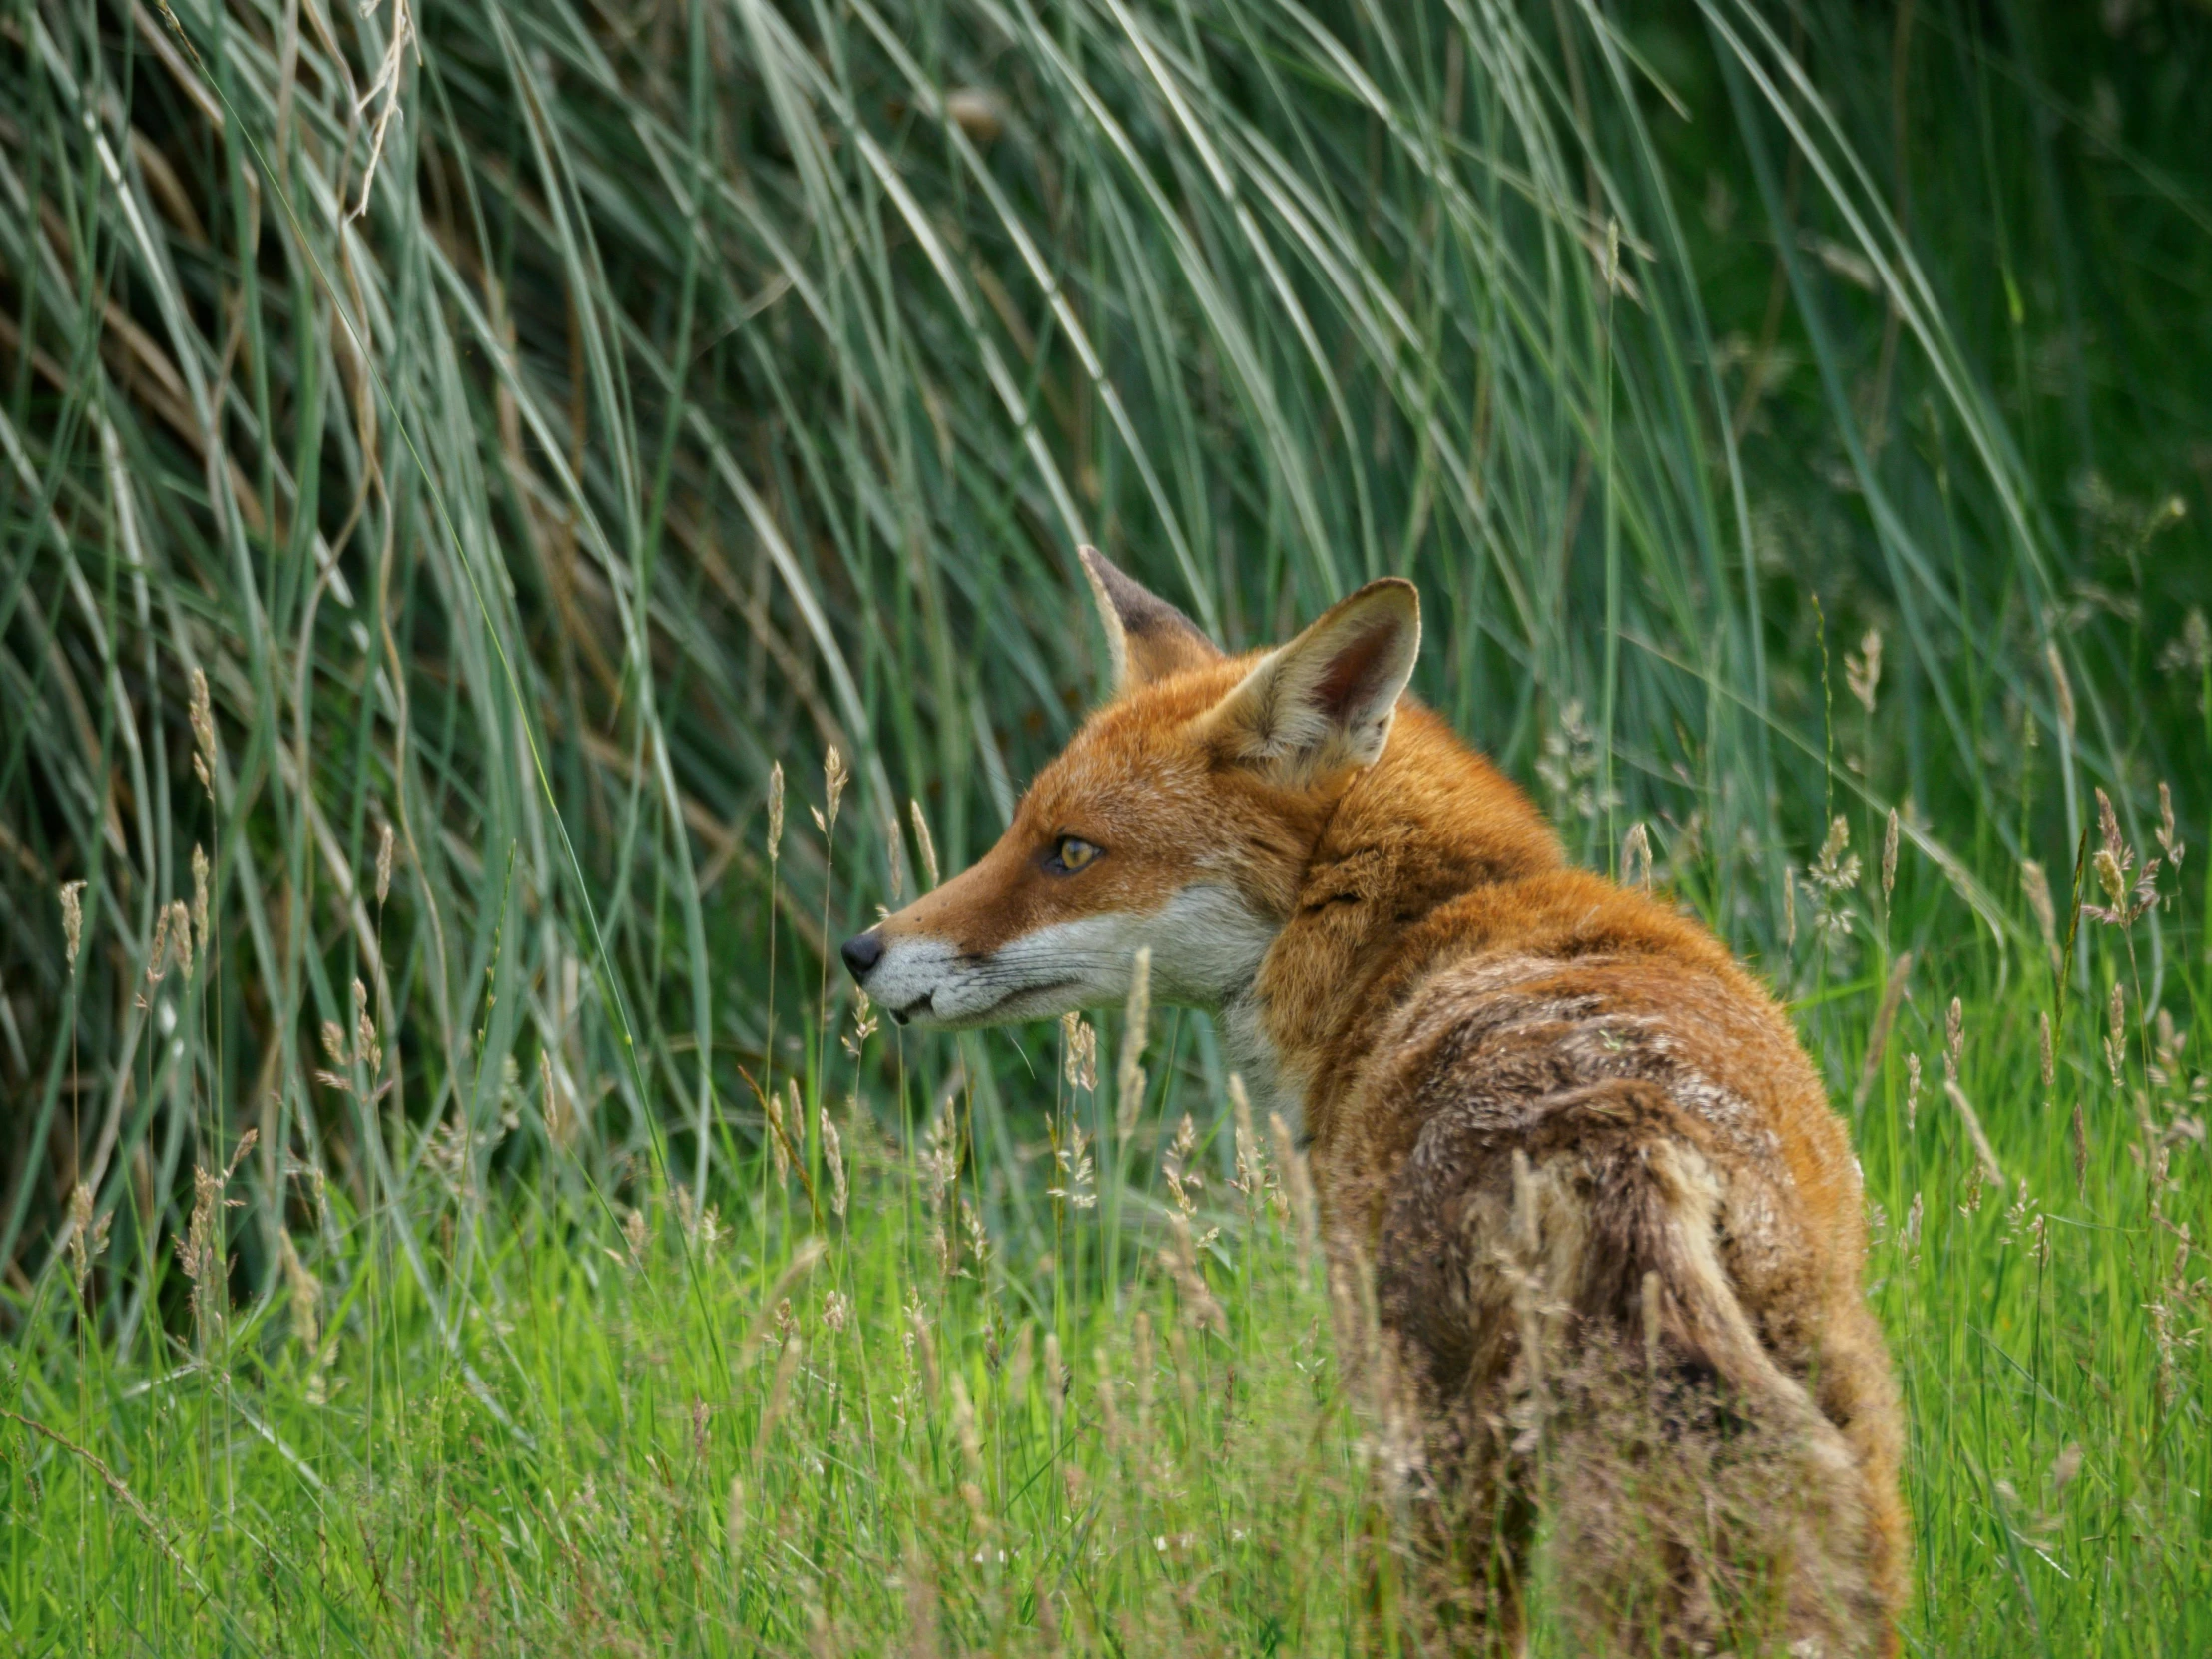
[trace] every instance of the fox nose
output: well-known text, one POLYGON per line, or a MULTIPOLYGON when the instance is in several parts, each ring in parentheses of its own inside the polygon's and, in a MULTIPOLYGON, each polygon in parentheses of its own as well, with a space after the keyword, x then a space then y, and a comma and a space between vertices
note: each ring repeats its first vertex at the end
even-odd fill
POLYGON ((871 929, 847 939, 840 947, 840 955, 847 969, 856 982, 864 981, 866 975, 881 960, 884 950, 882 939, 871 929))

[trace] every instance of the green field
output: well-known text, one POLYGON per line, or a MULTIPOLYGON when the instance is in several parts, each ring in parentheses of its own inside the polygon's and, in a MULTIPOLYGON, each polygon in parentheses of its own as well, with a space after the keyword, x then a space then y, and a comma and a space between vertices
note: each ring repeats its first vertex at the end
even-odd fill
MULTIPOLYGON (((855 1004, 824 947, 988 847, 1022 786, 1103 691, 1104 653, 1073 551, 1090 539, 1236 647, 1271 641, 1376 574, 1420 585, 1426 636, 1415 686, 1550 809, 1578 858, 1612 872, 1641 826, 1655 879, 1787 997, 1866 1167, 1873 1285, 1909 1406, 1915 1656, 2212 1653, 2212 10, 2198 0, 1677 0, 1638 8, 1575 0, 959 0, 900 8, 883 0, 0 0, 0 1650, 12 1654, 1411 1653, 1399 1521, 1370 1465, 1374 1423, 1338 1381, 1333 1307, 1290 1134, 1240 1117, 1210 1022, 1180 1010, 953 1038, 904 1034, 855 1004)), ((1534 1651, 1571 1651, 1539 1595, 1534 1651)))

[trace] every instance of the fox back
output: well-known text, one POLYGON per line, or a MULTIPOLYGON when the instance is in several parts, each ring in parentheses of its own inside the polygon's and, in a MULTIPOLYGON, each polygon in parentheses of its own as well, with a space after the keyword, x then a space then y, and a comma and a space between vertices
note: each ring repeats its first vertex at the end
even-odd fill
POLYGON ((1884 1343, 1863 1295, 1862 1183, 1843 1128, 1780 1008, 1704 928, 1667 907, 1567 864, 1555 834, 1520 790, 1404 691, 1419 647, 1418 601, 1409 583, 1371 583, 1274 651, 1225 656, 1181 613, 1084 548, 1118 689, 1028 790, 1004 837, 977 864, 842 947, 857 981, 898 1020, 965 1028, 1120 1002, 1139 947, 1149 949, 1153 996, 1212 1010, 1255 1097, 1301 1119, 1336 1268, 1372 1279, 1378 1328, 1343 1358, 1396 1431, 1388 1466, 1413 1522, 1411 1559, 1437 1639, 1488 1649, 1519 1644, 1536 1537, 1549 1535, 1560 1617, 1602 1651, 1891 1653, 1906 1577, 1899 1410, 1884 1343))

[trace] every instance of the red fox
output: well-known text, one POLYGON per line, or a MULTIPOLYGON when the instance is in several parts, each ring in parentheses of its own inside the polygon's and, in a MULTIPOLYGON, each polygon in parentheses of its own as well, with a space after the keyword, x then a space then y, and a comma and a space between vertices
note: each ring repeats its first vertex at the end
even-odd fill
POLYGON ((1702 926, 1657 901, 1566 864, 1558 837, 1522 792, 1406 692, 1420 637, 1417 594, 1403 579, 1371 582, 1276 650, 1226 656, 1182 613, 1085 548, 1117 690, 1027 791, 1005 835, 977 864, 841 946, 850 973, 896 1020, 957 1029, 1120 1003, 1146 946, 1154 997, 1212 1010, 1253 1095, 1300 1117, 1332 1248, 1372 1269, 1379 1376, 1409 1425, 1398 1492, 1416 1515, 1414 1560, 1438 1640, 1501 1652, 1520 1647, 1539 1539, 1557 1618, 1595 1652, 1892 1654, 1908 1574, 1899 1404, 1882 1334, 1865 1300, 1862 1180, 1844 1129, 1781 1009, 1702 926))

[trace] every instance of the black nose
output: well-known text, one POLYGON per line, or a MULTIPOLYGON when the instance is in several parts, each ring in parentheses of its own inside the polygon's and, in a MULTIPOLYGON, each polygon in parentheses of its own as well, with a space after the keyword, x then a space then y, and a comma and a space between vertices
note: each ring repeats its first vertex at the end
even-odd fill
POLYGON ((840 948, 840 955, 849 972, 856 981, 864 980, 865 975, 880 961, 884 949, 881 939, 871 930, 846 939, 840 948))

